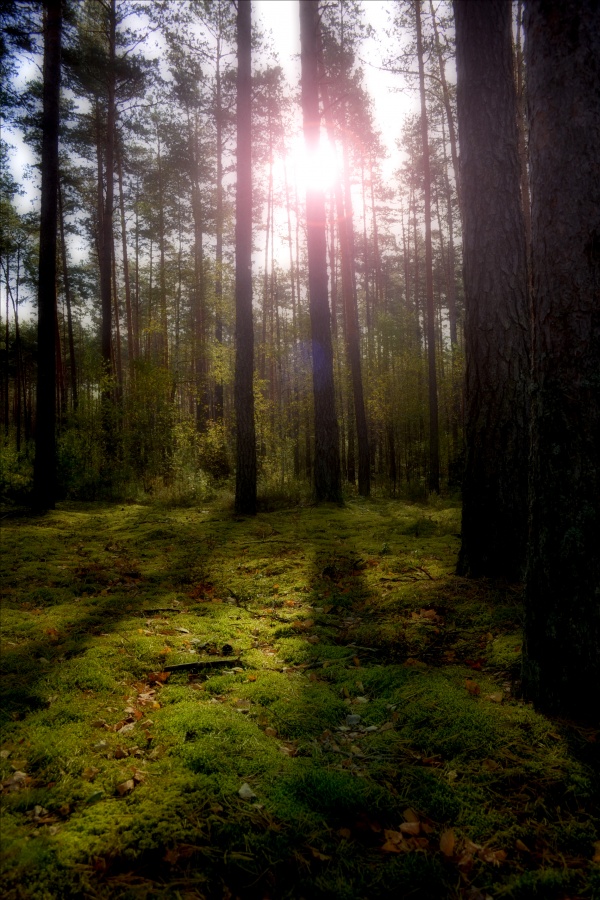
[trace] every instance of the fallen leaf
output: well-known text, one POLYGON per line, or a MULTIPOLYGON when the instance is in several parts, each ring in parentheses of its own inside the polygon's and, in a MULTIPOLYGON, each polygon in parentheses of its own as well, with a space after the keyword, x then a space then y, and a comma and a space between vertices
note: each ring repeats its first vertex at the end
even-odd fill
POLYGON ((387 852, 400 853, 402 852, 407 848, 403 845, 390 841, 386 841, 381 848, 382 851, 387 852))
POLYGON ((443 832, 440 838, 440 849, 443 854, 448 857, 454 856, 455 836, 453 829, 450 829, 443 832))
POLYGON ((257 680, 257 676, 255 675, 248 675, 248 676, 247 680, 250 682, 254 682, 257 680))
POLYGON ((403 815, 406 822, 420 822, 419 818, 415 811, 411 808, 404 809, 403 815))
POLYGON ((116 749, 113 754, 115 759, 121 759, 126 758, 130 755, 127 749, 120 745, 116 749))
POLYGON ((338 829, 338 833, 342 838, 346 839, 350 839, 352 834, 350 829, 348 828, 343 827, 338 829))
MULTIPOLYGON (((531 851, 523 841, 518 838, 515 842, 515 848, 521 852, 531 853, 531 851)), ((598 860, 593 861, 600 861, 600 842, 598 842, 598 860)))
POLYGON ((135 787, 135 782, 133 779, 129 779, 124 782, 118 785, 116 789, 120 796, 123 796, 133 791, 135 787))
POLYGON ((405 834, 418 835, 420 831, 420 824, 417 820, 417 822, 405 822, 401 823, 400 827, 400 831, 405 834))
POLYGON ((493 702, 498 703, 502 703, 504 696, 502 692, 496 692, 486 695, 487 699, 493 702))
POLYGON ((327 861, 331 859, 331 857, 321 852, 313 847, 309 846, 308 848, 311 852, 314 858, 323 861, 327 861))
POLYGON ((480 686, 474 681, 470 679, 465 679, 465 687, 470 694, 475 695, 479 695, 481 691, 480 686))
POLYGON ((82 778, 88 781, 92 782, 100 770, 95 767, 88 767, 82 771, 82 778))

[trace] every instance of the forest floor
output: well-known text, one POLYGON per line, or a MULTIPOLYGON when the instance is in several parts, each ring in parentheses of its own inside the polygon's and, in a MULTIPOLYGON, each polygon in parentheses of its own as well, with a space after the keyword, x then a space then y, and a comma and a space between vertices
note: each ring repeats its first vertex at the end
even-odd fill
POLYGON ((534 898, 600 898, 599 748, 596 732, 540 716, 515 696, 521 649, 519 588, 455 578, 460 510, 449 502, 352 501, 341 508, 300 506, 236 520, 222 501, 201 508, 67 503, 40 517, 6 517, 3 522, 2 699, 3 732, 0 754, 2 801, 2 897, 8 898, 331 898, 335 900, 534 898))

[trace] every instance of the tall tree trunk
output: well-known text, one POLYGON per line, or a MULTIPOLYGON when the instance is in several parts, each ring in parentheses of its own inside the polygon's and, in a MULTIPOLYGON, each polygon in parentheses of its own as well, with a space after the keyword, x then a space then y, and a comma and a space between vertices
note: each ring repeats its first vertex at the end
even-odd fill
MULTIPOLYGON (((223 122, 222 89, 220 63, 221 55, 221 39, 219 36, 216 54, 216 108, 215 112, 216 122, 216 226, 215 281, 215 341, 220 349, 223 341, 223 290, 222 285, 223 271, 223 229, 224 225, 223 204, 223 122)), ((223 416, 224 391, 222 377, 218 375, 214 390, 214 418, 216 422, 222 422, 223 416)))
MULTIPOLYGON (((344 141, 343 150, 344 169, 343 173, 345 190, 343 194, 341 180, 336 178, 334 186, 335 207, 338 229, 341 270, 342 294, 344 306, 344 332, 348 362, 350 370, 358 448, 358 491, 361 496, 369 497, 370 493, 370 459, 369 440, 365 408, 361 364, 360 338, 356 290, 354 242, 350 174, 347 144, 344 141)), ((331 146, 335 147, 335 129, 328 90, 321 43, 318 48, 321 78, 321 89, 328 135, 331 146)), ((335 275, 333 264, 331 267, 332 289, 335 275)))
POLYGON ((465 410, 466 465, 463 483, 462 541, 457 573, 473 577, 485 576, 515 579, 521 578, 527 527, 527 461, 528 457, 530 324, 528 300, 524 230, 520 192, 516 106, 511 33, 511 5, 504 0, 479 0, 475 3, 454 3, 457 46, 458 114, 463 200, 463 234, 466 319, 465 326, 466 357, 465 410))
POLYGON ((58 193, 59 215, 63 284, 67 314, 67 319, 69 354, 69 365, 71 385, 71 390, 73 409, 77 411, 78 405, 77 368, 74 341, 71 295, 66 246, 64 222, 63 198, 61 186, 59 178, 58 193))
POLYGON ((122 153, 120 151, 117 156, 117 171, 119 187, 119 200, 123 263, 123 274, 126 310, 128 358, 130 378, 132 383, 134 378, 136 352, 134 336, 134 330, 129 269, 129 263, 127 247, 127 237, 123 181, 122 153))
MULTIPOLYGON (((338 424, 336 415, 330 314, 328 295, 325 201, 323 191, 309 183, 306 198, 309 301, 311 327, 315 432, 314 478, 316 500, 341 501, 341 485, 338 424)), ((301 81, 303 123, 304 135, 309 158, 318 150, 320 135, 320 123, 317 52, 319 19, 318 0, 300 0, 301 81)))
POLYGON ((439 426, 435 339, 435 315, 433 281, 432 239, 431 218, 431 181, 428 124, 425 89, 424 59, 421 26, 421 0, 415 0, 416 31, 421 105, 421 130, 423 157, 423 169, 425 216, 425 259, 427 318, 426 322, 428 366, 429 438, 429 461, 428 484, 430 491, 436 493, 440 492, 439 471, 439 426))
POLYGON ((104 382, 102 391, 103 424, 107 454, 111 456, 114 448, 114 403, 112 351, 112 253, 113 249, 114 145, 116 107, 115 96, 116 11, 115 0, 111 0, 109 8, 109 57, 107 75, 107 106, 105 144, 105 169, 106 187, 100 227, 99 251, 100 255, 100 284, 102 319, 101 332, 101 344, 104 382))
POLYGON ((41 165, 42 175, 38 291, 38 350, 37 405, 33 493, 34 507, 41 509, 53 509, 55 505, 56 485, 56 368, 55 345, 57 230, 58 182, 59 105, 61 64, 61 37, 62 21, 61 0, 44 0, 44 49, 42 143, 41 165))
POLYGON ((236 356, 234 394, 236 419, 236 478, 235 509, 238 514, 255 515, 256 509, 257 474, 253 379, 254 369, 254 342, 252 300, 252 215, 251 114, 252 98, 251 75, 251 0, 238 0, 237 21, 237 48, 238 60, 237 83, 237 139, 236 162, 237 173, 236 196, 236 269, 235 280, 236 302, 236 356))
POLYGON ((527 0, 525 18, 530 164, 532 204, 533 346, 532 446, 530 484, 530 524, 525 595, 524 692, 540 709, 557 714, 600 722, 600 540, 600 198, 598 155, 600 138, 600 7, 595 0, 527 0))

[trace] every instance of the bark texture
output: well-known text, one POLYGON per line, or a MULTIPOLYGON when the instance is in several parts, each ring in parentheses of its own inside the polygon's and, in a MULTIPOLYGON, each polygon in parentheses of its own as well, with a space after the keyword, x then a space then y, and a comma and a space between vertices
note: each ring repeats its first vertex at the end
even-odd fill
POLYGON ((511 39, 511 4, 505 0, 456 1, 454 5, 456 32, 458 111, 462 197, 465 300, 465 346, 466 352, 465 419, 466 460, 463 484, 462 540, 457 574, 472 577, 503 577, 514 581, 522 576, 527 530, 527 484, 529 409, 530 319, 527 285, 526 248, 520 190, 516 100, 511 39))
POLYGON ((236 336, 235 401, 237 450, 235 509, 238 513, 252 515, 256 513, 257 472, 253 386, 254 346, 252 303, 252 195, 251 144, 251 0, 238 0, 237 25, 238 59, 237 84, 237 123, 236 248, 236 336))
POLYGON ((534 322, 530 531, 527 568, 523 690, 544 711, 600 720, 600 383, 600 6, 596 0, 527 0, 525 11, 532 215, 533 318, 534 322))
MULTIPOLYGON (((323 192, 309 185, 306 196, 309 303, 311 326, 315 435, 314 478, 316 500, 341 501, 341 483, 338 422, 336 418, 330 312, 328 298, 325 201, 323 192)), ((301 85, 304 134, 309 158, 318 148, 320 135, 319 91, 318 84, 318 0, 300 0, 301 63, 301 85)))
POLYGON ((56 483, 56 352, 55 337, 59 169, 58 164, 60 77, 61 67, 61 39, 62 21, 61 0, 44 0, 44 29, 43 105, 41 166, 42 174, 38 292, 38 349, 37 404, 34 471, 34 505, 40 509, 51 509, 55 507, 56 483))

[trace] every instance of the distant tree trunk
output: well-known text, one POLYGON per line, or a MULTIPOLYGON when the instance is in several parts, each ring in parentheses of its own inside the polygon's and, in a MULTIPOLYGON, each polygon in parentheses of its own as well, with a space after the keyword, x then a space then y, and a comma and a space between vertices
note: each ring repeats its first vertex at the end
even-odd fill
POLYGON ((254 343, 252 301, 252 215, 251 114, 252 95, 251 78, 251 0, 238 0, 237 21, 238 66, 237 77, 237 140, 236 163, 237 174, 236 197, 236 269, 235 280, 236 302, 236 356, 234 393, 236 420, 237 446, 235 509, 237 513, 251 515, 256 513, 257 472, 253 382, 254 362, 254 343))
POLYGON ((123 179, 122 154, 119 153, 117 159, 117 168, 119 187, 119 201, 122 243, 123 265, 123 275, 125 296, 129 369, 131 382, 134 380, 136 349, 135 346, 129 270, 129 263, 127 247, 127 236, 125 214, 123 179))
POLYGON ((527 469, 528 461, 530 320, 528 302, 525 240, 520 191, 516 104, 511 35, 511 4, 503 0, 482 0, 472 3, 454 2, 457 49, 458 114, 463 202, 463 234, 466 319, 465 324, 466 362, 465 411, 466 465, 463 483, 462 541, 457 571, 462 576, 521 578, 525 551, 527 518, 527 469))
POLYGON ((59 178, 58 159, 60 78, 61 70, 61 33, 62 23, 61 0, 44 0, 44 52, 42 140, 41 168, 42 174, 38 290, 38 350, 37 405, 33 493, 33 505, 39 509, 53 509, 55 505, 56 485, 56 367, 55 344, 57 233, 58 187, 59 178))
MULTIPOLYGON (((221 40, 219 36, 216 54, 216 108, 215 112, 216 124, 216 236, 215 273, 215 340, 220 349, 223 342, 223 229, 224 225, 223 202, 224 187, 223 182, 223 120, 222 89, 220 63, 221 55, 221 40)), ((221 423, 223 419, 224 390, 222 376, 218 374, 214 389, 214 420, 221 423)))
MULTIPOLYGON (((109 51, 105 145, 105 165, 106 187, 104 202, 100 204, 101 214, 99 244, 101 308, 101 345, 104 381, 102 392, 102 414, 107 456, 112 456, 114 445, 114 387, 112 383, 113 368, 112 353, 112 276, 114 175, 114 142, 116 107, 115 96, 116 9, 115 0, 111 0, 109 10, 109 51)), ((100 198, 102 189, 100 165, 100 198)))
POLYGON ((424 56, 423 51, 421 25, 421 0, 415 0, 416 31, 421 103, 421 134, 422 140, 425 212, 425 259, 427 318, 426 325, 428 360, 429 441, 429 463, 428 484, 430 492, 439 493, 440 489, 439 472, 439 424, 435 340, 435 316, 433 282, 432 233, 431 224, 431 179, 427 112, 425 94, 424 56))
POLYGON ((67 314, 68 341, 69 347, 69 363, 73 409, 77 411, 78 405, 78 396, 77 373, 73 326, 71 295, 67 261, 62 193, 61 185, 59 179, 58 192, 59 216, 61 247, 61 251, 63 284, 67 314))
POLYGON ((530 166, 532 205, 533 343, 532 447, 530 485, 530 524, 525 595, 524 694, 546 712, 600 722, 600 566, 600 256, 600 181, 597 162, 600 142, 600 8, 596 0, 527 0, 525 18, 530 166))
MULTIPOLYGON (((309 299, 311 327, 315 432, 314 478, 316 500, 341 501, 341 485, 338 424, 336 415, 330 313, 328 298, 325 201, 323 192, 309 184, 306 199, 309 299)), ((319 18, 318 0, 300 0, 301 72, 302 107, 304 135, 309 156, 318 149, 320 137, 320 123, 317 56, 319 18)))

